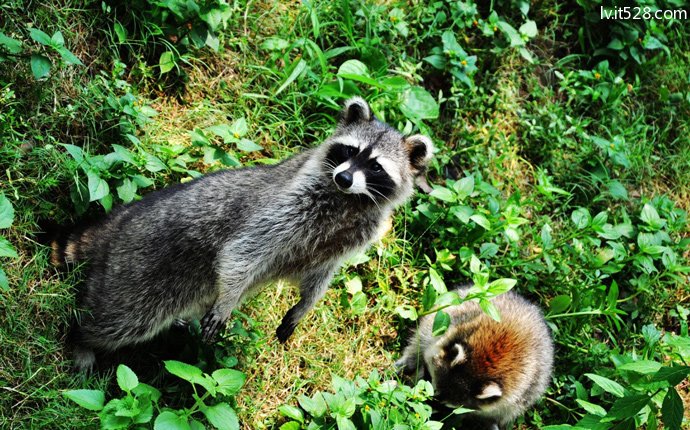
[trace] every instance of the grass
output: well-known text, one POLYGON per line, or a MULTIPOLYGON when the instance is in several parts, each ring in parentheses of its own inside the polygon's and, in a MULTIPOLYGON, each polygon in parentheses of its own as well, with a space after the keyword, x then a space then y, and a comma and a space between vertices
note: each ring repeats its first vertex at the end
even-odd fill
MULTIPOLYGON (((152 180, 136 192, 140 195, 194 175, 227 167, 222 161, 203 158, 211 147, 230 153, 243 165, 274 162, 323 140, 333 125, 341 97, 324 92, 346 60, 361 59, 375 85, 344 79, 343 88, 363 94, 394 126, 418 128, 432 136, 438 148, 428 182, 450 190, 455 179, 473 177, 475 193, 453 203, 420 192, 394 219, 395 228, 368 252, 368 260, 341 270, 324 300, 306 317, 286 346, 276 342, 274 331, 296 297, 295 290, 282 282, 268 288, 240 309, 244 315, 215 348, 194 350, 190 361, 213 368, 232 355, 248 380, 232 402, 244 429, 274 428, 290 420, 277 410, 283 404, 296 405, 300 395, 333 390, 332 374, 351 380, 377 369, 387 375, 413 323, 398 312, 404 305, 422 310, 422 296, 430 284, 430 267, 439 272, 449 287, 478 275, 470 270, 469 254, 479 255, 490 278, 516 278, 518 291, 544 308, 557 345, 557 368, 545 399, 518 421, 522 429, 575 423, 592 415, 582 400, 614 412, 616 397, 605 393, 584 374, 593 373, 622 383, 628 394, 654 394, 642 383, 650 376, 625 370, 625 364, 655 362, 665 366, 688 366, 689 230, 680 210, 690 211, 690 94, 687 90, 690 38, 682 23, 667 23, 663 30, 669 55, 647 49, 645 65, 612 54, 607 70, 593 53, 599 46, 579 43, 578 30, 585 25, 582 6, 549 2, 533 5, 528 16, 535 21, 539 35, 523 39, 534 60, 531 64, 500 30, 488 37, 472 20, 436 19, 441 7, 391 1, 381 5, 361 2, 311 3, 236 2, 226 28, 217 31, 221 50, 176 47, 180 55, 174 69, 161 76, 158 56, 171 45, 171 36, 147 33, 152 27, 126 27, 127 42, 120 42, 113 23, 141 17, 141 12, 118 3, 105 10, 100 2, 49 2, 39 3, 7 2, 0 7, 2 33, 23 42, 21 55, 0 62, 0 190, 14 206, 13 226, 0 232, 17 249, 17 258, 0 257, 9 286, 0 289, 0 428, 97 428, 98 415, 79 407, 61 394, 67 389, 105 389, 108 399, 119 394, 112 370, 87 378, 72 373, 64 339, 82 272, 59 273, 49 266, 47 249, 39 233, 46 224, 67 224, 104 215, 104 202, 77 203, 74 184, 87 176, 62 145, 83 147, 90 158, 111 153, 115 143, 142 157, 157 156, 166 167, 152 172, 142 163, 99 170, 117 204, 122 200, 115 189, 136 174, 152 180), (424 61, 449 28, 468 55, 476 55, 479 68, 470 87, 424 61), (439 106, 439 115, 416 120, 404 112, 405 93, 380 84, 393 77, 423 88, 439 106), (246 138, 264 147, 262 151, 246 152, 204 130, 242 118, 249 124, 246 138), (72 66, 31 40, 28 28, 62 32, 67 46, 85 65, 72 66), (604 210, 611 225, 631 225, 632 233, 613 239, 590 226, 577 228, 572 213, 585 207, 592 217, 604 210), (491 222, 489 229, 448 216, 454 205, 465 205, 491 222), (49 78, 35 80, 30 65, 30 54, 47 55, 52 62, 49 78), (665 254, 640 250, 640 232, 657 235, 665 254), (357 308, 346 286, 361 279, 367 308, 357 308), (646 204, 653 206, 666 223, 655 229, 641 217, 646 204), (516 227, 517 241, 508 238, 505 225, 512 215, 526 220, 516 227), (594 98, 591 93, 608 84, 609 99, 594 98), (209 136, 202 145, 189 133, 198 128, 209 136), (401 10, 408 34, 403 37, 394 8, 401 10), (265 44, 280 37, 287 45, 271 50, 265 44), (285 86, 302 60, 305 70, 285 86), (157 114, 144 120, 150 106, 157 114)), ((155 365, 149 381, 163 391, 166 406, 188 405, 190 391, 161 376, 160 359, 145 354, 139 359, 155 365)), ((650 416, 672 419, 662 405, 664 390, 649 414, 629 420, 614 418, 621 428, 652 427, 650 416)), ((507 2, 499 2, 498 17, 518 28, 527 19, 507 2)), ((688 406, 689 387, 684 381, 674 388, 688 406)), ((489 22, 490 8, 478 3, 478 17, 489 22)))

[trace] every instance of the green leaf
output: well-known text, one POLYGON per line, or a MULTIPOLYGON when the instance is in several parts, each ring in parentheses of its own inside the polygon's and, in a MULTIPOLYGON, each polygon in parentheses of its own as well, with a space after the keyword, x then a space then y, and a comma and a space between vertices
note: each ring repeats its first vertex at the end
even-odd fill
POLYGON ((106 181, 101 178, 97 173, 92 170, 87 171, 88 184, 89 198, 89 202, 93 202, 102 198, 109 194, 109 187, 106 181))
POLYGON ((661 229, 665 225, 666 221, 659 216, 657 210, 653 206, 649 204, 645 204, 642 210, 640 217, 645 223, 651 227, 656 230, 661 229))
POLYGON ((624 364, 618 367, 619 370, 631 371, 642 374, 652 374, 658 372, 662 366, 661 363, 649 360, 641 360, 637 361, 624 364))
POLYGON ((600 406, 586 401, 581 399, 576 399, 576 402, 584 409, 589 413, 597 416, 601 417, 605 416, 607 412, 604 408, 600 406))
POLYGON ((664 367, 660 368, 657 372, 652 378, 651 382, 667 381, 669 385, 673 386, 677 385, 690 375, 690 366, 674 366, 670 367, 664 367))
POLYGON ((261 44, 261 48, 266 50, 277 51, 281 51, 285 49, 289 46, 289 42, 287 40, 277 37, 269 37, 261 44))
POLYGON ((455 202, 455 196, 452 191, 447 188, 440 186, 434 185, 434 187, 430 194, 430 196, 437 198, 443 201, 450 202, 455 202))
POLYGON ((263 147, 259 145, 248 139, 240 139, 236 144, 238 149, 245 152, 251 152, 263 150, 263 147))
POLYGON ((648 404, 651 399, 647 394, 637 394, 635 395, 630 395, 616 400, 608 412, 607 417, 622 419, 634 416, 648 404))
POLYGON ((232 369, 220 369, 213 372, 212 377, 218 385, 217 390, 220 393, 226 395, 234 395, 239 392, 245 381, 246 375, 238 370, 232 369))
POLYGON ((504 21, 498 21, 497 25, 507 38, 509 42, 511 47, 522 46, 525 44, 520 34, 511 25, 504 21))
POLYGON ((520 26, 519 30, 520 34, 521 34, 531 39, 537 36, 538 32, 536 24, 536 22, 532 20, 529 20, 520 26))
POLYGON ((120 43, 125 43, 127 40, 127 35, 126 30, 122 24, 116 21, 114 25, 114 30, 117 36, 119 44, 120 43))
POLYGON ((432 332, 432 336, 439 336, 445 333, 451 322, 451 318, 447 313, 440 309, 435 315, 433 323, 432 332))
POLYGON ((294 421, 290 421, 283 424, 279 427, 279 430, 300 430, 302 427, 300 423, 301 422, 294 421))
POLYGON ((298 396, 298 402, 301 407, 313 417, 317 418, 321 417, 325 415, 327 411, 327 405, 321 393, 317 392, 312 398, 302 395, 298 396))
POLYGON ((9 282, 5 273, 0 266, 0 290, 3 291, 9 291, 10 287, 9 286, 9 282))
POLYGON ((283 84, 276 91, 273 96, 277 96, 303 73, 306 69, 308 65, 306 61, 300 58, 293 68, 290 74, 283 84))
POLYGON ((160 73, 163 74, 167 73, 172 70, 175 66, 175 61, 173 52, 169 51, 166 51, 160 55, 159 61, 160 73))
POLYGON ((430 267, 429 270, 429 276, 431 284, 435 290, 437 294, 442 294, 446 292, 447 288, 443 278, 434 268, 430 267))
POLYGON ((130 368, 123 364, 120 364, 117 369, 116 373, 117 377, 117 382, 120 388, 124 391, 129 392, 135 388, 139 383, 138 377, 130 368))
POLYGON ((56 31, 51 38, 50 43, 54 48, 56 48, 64 45, 65 42, 64 37, 60 31, 56 31))
POLYGON ((11 243, 5 238, 1 236, 0 237, 0 257, 6 257, 15 258, 19 257, 15 249, 11 243))
POLYGON ((587 208, 582 207, 575 210, 571 215, 571 219, 575 225, 577 229, 584 229, 590 224, 591 220, 591 216, 587 208))
POLYGON ((64 47, 57 48, 57 51, 61 56, 66 63, 74 65, 79 65, 83 66, 83 64, 81 60, 69 50, 63 46, 64 47))
POLYGON ((220 430, 239 430, 239 424, 237 416, 234 410, 226 403, 221 403, 201 410, 202 411, 210 423, 216 428, 220 430))
POLYGON ((155 173, 167 169, 166 164, 154 155, 149 153, 145 153, 146 164, 145 165, 146 170, 151 171, 149 172, 155 173))
POLYGON ((453 184, 453 188, 458 195, 458 200, 463 200, 468 197, 473 193, 475 184, 472 176, 464 177, 453 184))
POLYGON ((41 79, 45 77, 49 74, 50 70, 51 64, 50 60, 46 57, 42 55, 36 54, 32 54, 30 64, 31 62, 31 69, 34 76, 37 80, 41 79))
POLYGON ((507 278, 503 278, 492 281, 487 287, 487 291, 493 294, 498 295, 505 293, 513 288, 516 284, 518 280, 507 278))
POLYGON ((594 383, 605 391, 617 397, 622 398, 625 394, 625 389, 621 385, 616 382, 604 377, 594 374, 589 374, 584 374, 594 382, 594 383))
POLYGON ((0 229, 4 229, 9 228, 12 224, 14 220, 14 209, 11 203, 1 191, 0 194, 0 229))
POLYGON ((402 101, 400 108, 401 112, 409 119, 413 121, 427 119, 436 119, 439 115, 439 107, 436 101, 430 93, 422 87, 414 86, 403 92, 402 101))
POLYGON ((187 418, 183 416, 179 416, 173 412, 169 411, 164 411, 157 417, 154 423, 154 430, 190 430, 191 428, 187 418))
POLYGON ((570 296, 566 295, 558 295, 551 299, 549 306, 549 312, 552 314, 559 314, 566 310, 570 306, 571 302, 570 296))
POLYGON ((8 37, 4 33, 0 32, 0 45, 5 47, 9 53, 16 54, 20 53, 22 50, 22 42, 18 40, 8 37))
POLYGON ((29 29, 30 36, 32 39, 40 44, 47 46, 51 45, 51 37, 47 34, 44 32, 40 30, 35 28, 30 28, 32 29, 29 29))
POLYGON ((288 405, 283 405, 279 407, 279 411, 282 415, 286 417, 291 418, 301 423, 305 422, 304 421, 304 417, 302 411, 298 408, 294 406, 288 405))
POLYGON ((185 363, 173 360, 169 360, 164 362, 165 367, 168 372, 185 380, 189 382, 193 382, 202 377, 202 370, 195 366, 190 365, 185 363))
POLYGON ((474 214, 470 216, 470 220, 474 221, 475 223, 479 225, 486 230, 490 230, 490 223, 489 221, 484 215, 480 214, 474 214))
POLYGON ((395 312, 401 317, 405 319, 408 319, 412 321, 416 321, 418 317, 418 315, 415 308, 409 305, 400 305, 395 308, 395 312))
POLYGON ((674 387, 670 387, 664 398, 661 409, 663 418, 664 428, 670 430, 680 430, 682 425, 684 410, 683 402, 674 387))
POLYGON ((349 303, 351 311, 355 315, 362 315, 366 312, 368 301, 368 297, 361 291, 357 291, 353 296, 349 303))
POLYGON ((484 299, 480 299, 479 304, 481 309, 489 316, 496 321, 499 322, 501 321, 500 313, 496 307, 491 301, 484 299))
POLYGON ((99 411, 103 409, 105 400, 105 396, 102 390, 95 390, 79 389, 77 390, 70 390, 63 392, 64 396, 73 401, 82 407, 92 411, 99 411))
POLYGON ((339 67, 337 75, 344 78, 349 79, 360 77, 370 78, 367 66, 359 60, 352 59, 346 61, 339 67))

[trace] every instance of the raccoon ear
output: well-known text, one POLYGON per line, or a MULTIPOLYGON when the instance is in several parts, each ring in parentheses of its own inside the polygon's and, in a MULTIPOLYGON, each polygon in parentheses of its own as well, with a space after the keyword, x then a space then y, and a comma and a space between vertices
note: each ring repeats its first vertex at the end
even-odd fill
POLYGON ((373 114, 369 105, 362 97, 352 97, 346 101, 340 115, 340 123, 343 125, 348 125, 356 122, 365 121, 371 121, 373 118, 373 114))
POLYGON ((492 381, 485 385, 481 392, 475 396, 477 399, 482 400, 488 399, 494 397, 501 397, 503 393, 502 392, 501 388, 497 383, 492 381))
POLYGON ((404 144, 408 154, 411 166, 415 174, 421 174, 424 172, 429 161, 433 155, 434 147, 431 139, 426 136, 417 134, 406 138, 405 137, 404 144))
POLYGON ((456 343, 451 350, 455 355, 449 366, 453 367, 462 364, 466 359, 466 355, 465 350, 461 343, 456 343))

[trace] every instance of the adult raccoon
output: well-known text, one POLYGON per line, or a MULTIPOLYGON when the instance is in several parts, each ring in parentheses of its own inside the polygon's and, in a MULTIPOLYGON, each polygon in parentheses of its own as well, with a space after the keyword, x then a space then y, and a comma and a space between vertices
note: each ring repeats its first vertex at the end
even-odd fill
MULTIPOLYGON (((447 408, 467 407, 476 411, 463 416, 461 428, 484 429, 506 429, 514 419, 522 414, 542 396, 549 382, 552 370, 554 350, 550 331, 538 307, 530 303, 514 292, 509 292, 496 297, 493 302, 501 314, 501 321, 497 322, 483 312, 477 302, 469 301, 443 309, 452 319, 446 332, 438 337, 431 334, 435 315, 428 315, 420 319, 419 324, 396 366, 402 371, 413 375, 415 379, 430 379, 434 388, 436 401, 447 408)), ((460 295, 465 296, 467 289, 460 289, 460 295)))
POLYGON ((73 328, 74 360, 81 369, 89 369, 95 362, 94 350, 109 351, 148 340, 180 319, 201 318, 202 336, 207 342, 213 338, 240 302, 268 282, 279 278, 299 282, 300 301, 286 313, 277 331, 278 340, 285 343, 301 319, 326 292, 333 274, 347 257, 363 250, 380 236, 393 210, 412 195, 414 179, 424 172, 433 151, 431 140, 423 135, 405 136, 375 118, 368 104, 357 96, 346 102, 334 133, 319 146, 289 158, 277 165, 225 170, 151 193, 140 201, 116 209, 99 224, 71 236, 62 248, 55 243, 53 261, 63 264, 86 260, 88 271, 80 307, 84 309, 73 328))

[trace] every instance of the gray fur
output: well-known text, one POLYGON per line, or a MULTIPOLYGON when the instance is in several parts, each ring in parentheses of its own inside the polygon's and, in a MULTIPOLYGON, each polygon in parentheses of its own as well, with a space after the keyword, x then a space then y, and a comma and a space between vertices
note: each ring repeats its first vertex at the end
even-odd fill
MULTIPOLYGON (((413 376, 415 380, 429 379, 434 387, 437 401, 446 407, 452 408, 463 406, 477 411, 464 416, 463 428, 492 429, 507 429, 515 418, 522 414, 542 396, 548 386, 552 371, 554 350, 550 331, 539 308, 512 291, 496 297, 493 302, 501 314, 501 322, 497 323, 482 311, 477 302, 469 301, 443 309, 452 318, 448 330, 440 336, 433 336, 432 331, 435 314, 422 317, 401 357, 395 364, 399 370, 413 376), (491 356, 493 369, 488 370, 480 350, 500 353, 491 356)), ((465 295, 468 289, 464 288, 458 291, 461 296, 465 295)))
POLYGON ((94 350, 111 351, 124 346, 147 341, 179 320, 201 318, 203 340, 210 341, 226 323, 233 309, 263 285, 278 279, 289 279, 299 284, 300 300, 285 316, 277 331, 278 340, 285 342, 303 317, 326 292, 333 274, 347 257, 363 250, 381 234, 383 225, 394 209, 412 195, 414 178, 423 171, 433 151, 429 138, 421 136, 404 137, 396 130, 376 119, 364 99, 355 98, 347 101, 334 134, 318 147, 307 150, 276 165, 221 171, 184 184, 175 185, 150 194, 140 201, 117 209, 99 224, 71 238, 61 256, 65 262, 88 260, 88 273, 81 305, 81 322, 74 327, 75 358, 79 367, 88 368, 93 364, 94 350), (344 142, 373 149, 393 162, 396 171, 379 173, 386 185, 391 174, 400 180, 395 185, 353 194, 334 183, 333 171, 337 166, 327 158, 334 145, 344 142))

